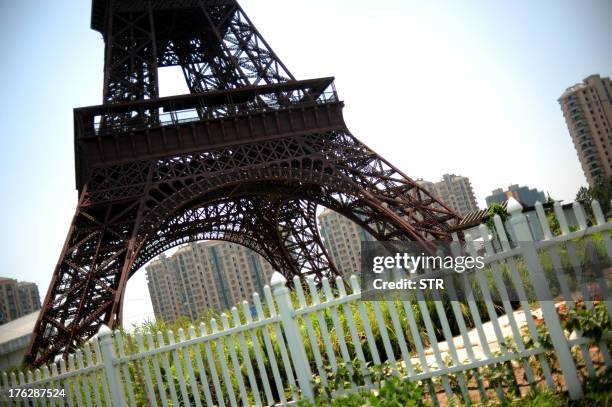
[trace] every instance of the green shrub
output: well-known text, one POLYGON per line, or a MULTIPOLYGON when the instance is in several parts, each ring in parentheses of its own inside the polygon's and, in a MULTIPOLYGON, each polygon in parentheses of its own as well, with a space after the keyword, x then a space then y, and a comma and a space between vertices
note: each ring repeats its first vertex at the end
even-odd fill
POLYGON ((562 407, 567 405, 567 401, 560 395, 552 392, 549 390, 538 387, 538 388, 532 390, 522 398, 512 400, 512 401, 499 403, 499 407, 562 407))
POLYGON ((304 407, 342 406, 353 407, 369 406, 378 407, 423 407, 432 405, 423 399, 423 387, 418 383, 400 379, 399 377, 394 376, 386 379, 382 382, 380 388, 368 391, 362 391, 346 394, 331 398, 324 396, 317 397, 314 403, 302 399, 297 406, 304 407))

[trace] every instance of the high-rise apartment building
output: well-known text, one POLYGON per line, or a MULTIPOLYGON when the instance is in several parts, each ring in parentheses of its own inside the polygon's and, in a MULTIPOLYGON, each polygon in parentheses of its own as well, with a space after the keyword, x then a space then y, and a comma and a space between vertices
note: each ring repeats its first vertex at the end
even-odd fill
POLYGON ((471 212, 479 210, 474 192, 469 178, 452 174, 444 174, 442 180, 438 182, 431 182, 420 179, 416 182, 460 215, 465 215, 471 212))
POLYGON ((0 278, 0 323, 5 323, 15 319, 22 315, 19 300, 19 294, 17 286, 17 280, 6 278, 0 278))
POLYGON ((147 279, 155 316, 167 322, 172 322, 183 315, 192 319, 200 317, 205 310, 227 310, 241 301, 249 299, 253 292, 262 293, 264 286, 268 283, 273 272, 271 265, 259 255, 248 248, 235 244, 219 241, 206 241, 198 243, 192 243, 182 247, 170 256, 162 255, 150 263, 146 268, 147 279))
POLYGON ((41 308, 40 299, 38 292, 38 288, 35 283, 23 282, 19 282, 14 279, 0 277, 0 325, 31 313, 41 308))
POLYGON ((507 190, 500 188, 493 190, 491 195, 485 198, 488 207, 494 203, 498 203, 502 204, 512 197, 519 201, 521 203, 528 206, 533 206, 537 201, 544 203, 546 199, 545 193, 534 188, 530 188, 527 186, 519 186, 517 183, 509 186, 507 190))
POLYGON ((345 275, 358 273, 361 266, 361 240, 375 240, 363 228, 347 218, 329 209, 325 209, 318 217, 318 223, 324 246, 328 254, 340 272, 345 275))
POLYGON ((589 185, 593 185, 598 177, 612 175, 612 81, 608 78, 603 78, 598 75, 591 75, 578 84, 570 87, 564 92, 558 100, 564 115, 566 123, 576 150, 584 173, 589 185))
POLYGON ((19 298, 20 306, 22 311, 22 315, 26 315, 40 309, 41 307, 40 298, 38 288, 36 284, 31 282, 19 282, 18 285, 19 298))

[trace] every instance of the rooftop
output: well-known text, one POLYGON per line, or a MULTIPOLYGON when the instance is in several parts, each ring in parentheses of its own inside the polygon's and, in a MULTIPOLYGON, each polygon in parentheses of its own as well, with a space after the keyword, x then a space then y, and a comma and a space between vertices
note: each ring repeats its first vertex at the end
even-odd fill
POLYGON ((4 354, 13 350, 13 342, 22 342, 24 343, 29 342, 29 337, 33 331, 40 311, 38 310, 22 317, 16 319, 0 326, 0 354, 4 354))
POLYGON ((574 93, 582 89, 586 88, 586 85, 582 83, 580 83, 567 88, 563 94, 561 95, 559 99, 561 99, 574 93))

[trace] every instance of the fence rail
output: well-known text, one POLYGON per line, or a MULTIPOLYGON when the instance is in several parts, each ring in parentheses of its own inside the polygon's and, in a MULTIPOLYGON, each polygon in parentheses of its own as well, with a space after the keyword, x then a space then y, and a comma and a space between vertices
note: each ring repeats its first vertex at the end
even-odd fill
POLYGON ((559 230, 554 233, 540 203, 535 208, 545 239, 534 243, 530 226, 517 201, 508 203, 510 221, 505 227, 498 215, 494 219, 495 230, 480 226, 482 241, 474 242, 468 234, 462 243, 470 254, 484 253, 486 268, 461 275, 456 285, 447 290, 464 289, 467 301, 454 301, 416 291, 410 301, 362 302, 359 278, 314 281, 307 278, 305 286, 296 277, 292 293, 281 275, 276 272, 261 296, 257 294, 220 317, 186 331, 126 334, 103 327, 97 336, 68 358, 33 371, 1 374, 0 399, 7 405, 48 406, 208 406, 291 405, 301 398, 314 399, 318 386, 332 387, 333 372, 348 371, 351 381, 333 389, 336 394, 376 386, 372 366, 388 366, 393 375, 423 383, 432 401, 457 397, 466 401, 503 396, 514 388, 519 391, 541 384, 555 390, 566 389, 572 398, 582 397, 581 372, 594 377, 599 368, 612 366, 609 345, 612 334, 607 330, 598 338, 575 327, 569 331, 562 310, 605 308, 608 320, 612 315, 607 279, 599 277, 595 283, 572 284, 567 277, 585 267, 589 254, 580 251, 588 240, 608 262, 612 259, 611 222, 606 222, 598 202, 592 204, 594 224, 589 226, 582 206, 576 202, 573 207, 579 226, 572 232, 559 205, 554 208, 559 230), (554 300, 529 300, 529 293, 554 300), (511 227, 515 241, 510 241, 507 228, 511 227))

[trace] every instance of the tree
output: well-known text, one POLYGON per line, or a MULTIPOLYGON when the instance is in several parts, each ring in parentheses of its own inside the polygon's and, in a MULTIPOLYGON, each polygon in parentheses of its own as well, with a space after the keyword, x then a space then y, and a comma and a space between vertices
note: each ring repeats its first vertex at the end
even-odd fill
POLYGON ((586 187, 582 186, 577 192, 575 200, 580 203, 584 206, 589 206, 593 198, 590 189, 586 187))
POLYGON ((607 215, 611 208, 612 190, 612 175, 607 177, 601 177, 596 180, 595 185, 591 189, 591 194, 594 199, 598 200, 602 208, 604 215, 607 215))
POLYGON ((579 189, 576 195, 576 201, 582 204, 586 208, 587 213, 591 214, 591 203, 593 199, 597 200, 600 204, 605 217, 611 209, 612 189, 612 176, 606 177, 599 177, 590 188, 582 187, 579 189))
POLYGON ((493 232, 496 230, 494 223, 494 216, 498 214, 501 219, 503 225, 505 223, 509 216, 506 210, 502 204, 498 203, 493 203, 488 209, 485 220, 485 223, 489 230, 493 232))

